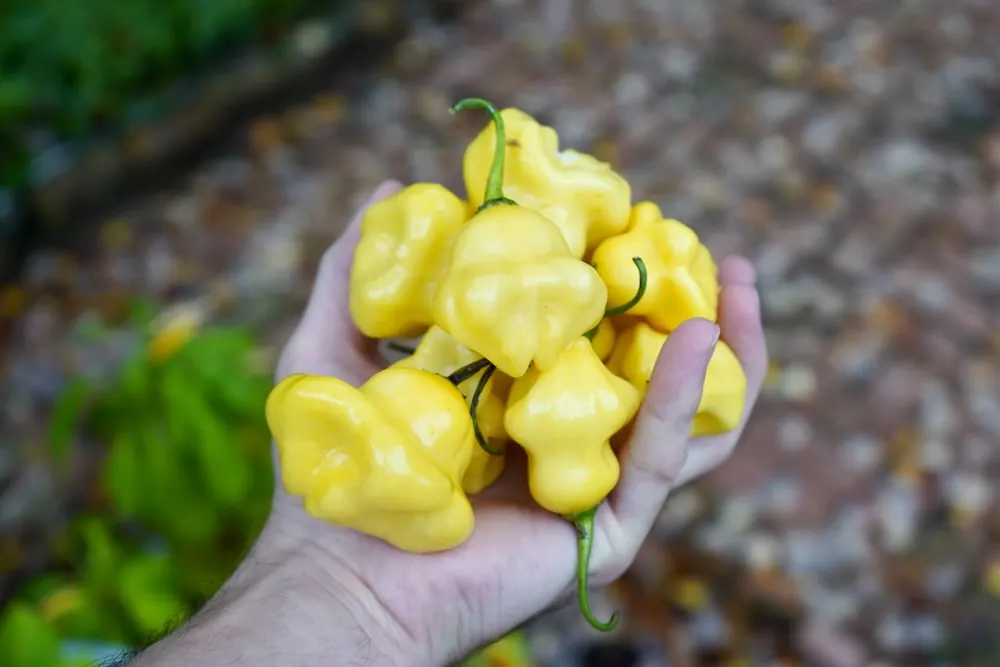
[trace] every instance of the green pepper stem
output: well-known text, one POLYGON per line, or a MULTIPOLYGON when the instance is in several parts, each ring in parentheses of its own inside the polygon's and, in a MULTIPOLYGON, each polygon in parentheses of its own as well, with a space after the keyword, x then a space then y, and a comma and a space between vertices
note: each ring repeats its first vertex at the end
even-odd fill
POLYGON ((414 347, 405 345, 394 341, 390 341, 386 344, 388 349, 401 353, 409 355, 415 354, 416 350, 414 347))
POLYGON ((476 440, 480 447, 489 454, 495 456, 500 456, 503 452, 489 445, 480 428, 478 417, 478 406, 483 392, 491 377, 496 370, 496 366, 490 363, 481 377, 474 391, 470 404, 470 413, 476 440))
POLYGON ((609 317, 623 314, 638 304, 644 296, 647 286, 648 277, 647 273, 647 269, 643 260, 639 257, 633 257, 632 260, 638 270, 639 276, 639 283, 638 288, 634 296, 627 302, 619 306, 607 310, 604 316, 609 317))
POLYGON ((577 531, 577 588, 578 600, 582 615, 592 627, 603 632, 609 632, 617 626, 620 616, 619 612, 613 613, 609 620, 605 622, 599 621, 594 615, 590 607, 588 589, 590 559, 593 545, 595 518, 597 507, 573 515, 570 519, 577 531))
MULTIPOLYGON (((638 304, 644 296, 647 288, 648 278, 647 269, 643 260, 639 257, 633 257, 632 260, 638 270, 639 276, 639 283, 638 288, 634 296, 626 303, 605 311, 605 317, 610 317, 623 314, 638 304)), ((600 323, 583 335, 588 339, 592 340, 596 334, 600 323)))
POLYGON ((512 200, 505 197, 503 191, 503 183, 505 167, 506 141, 505 123, 500 113, 493 104, 483 98, 464 98, 453 105, 449 111, 453 114, 460 110, 471 109, 478 109, 485 110, 490 116, 496 130, 496 140, 493 159, 486 183, 484 199, 477 212, 497 204, 515 204, 512 200))
POLYGON ((488 367, 492 363, 487 359, 483 358, 459 368, 447 376, 448 381, 457 386, 461 384, 475 375, 484 368, 488 367))

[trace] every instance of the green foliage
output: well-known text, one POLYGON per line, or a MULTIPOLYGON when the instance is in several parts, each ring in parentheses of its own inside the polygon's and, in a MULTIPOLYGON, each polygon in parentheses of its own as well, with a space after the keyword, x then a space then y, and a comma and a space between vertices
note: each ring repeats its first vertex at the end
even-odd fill
POLYGON ((5 664, 9 667, 50 667, 59 663, 59 638, 55 630, 31 607, 21 602, 14 602, 7 607, 0 621, 0 655, 4 656, 5 664))
POLYGON ((89 395, 91 387, 85 378, 79 377, 71 380, 60 396, 52 411, 49 428, 49 442, 55 465, 61 467, 65 462, 73 436, 78 426, 77 420, 84 407, 84 403, 89 395))
POLYGON ((29 153, 27 133, 42 131, 65 141, 83 137, 109 124, 141 119, 175 83, 223 55, 251 43, 261 43, 285 33, 295 19, 331 6, 346 4, 344 0, 131 0, 5 0, 0 3, 0 185, 20 185, 25 178, 24 165, 29 153))
MULTIPOLYGON (((254 364, 255 338, 241 329, 219 327, 200 332, 164 361, 151 357, 145 345, 129 358, 108 385, 81 380, 69 383, 53 411, 50 428, 54 461, 64 461, 76 431, 82 427, 107 446, 99 481, 106 506, 73 519, 58 548, 57 558, 51 571, 28 582, 0 616, 0 651, 4 667, 93 667, 96 659, 86 651, 139 648, 183 622, 226 581, 262 528, 268 512, 273 489, 272 459, 264 409, 272 379, 254 364)), ((472 656, 464 665, 494 664, 532 665, 523 635, 515 633, 472 656)), ((147 304, 136 305, 129 326, 146 329, 155 311, 147 304)), ((87 335, 100 337, 100 326, 87 335)))
MULTIPOLYGON (((254 366, 255 340, 246 330, 219 327, 199 332, 164 361, 151 357, 145 346, 128 359, 112 382, 101 385, 82 380, 69 383, 53 411, 50 431, 54 461, 63 461, 77 428, 84 428, 107 447, 99 481, 104 507, 74 519, 60 544, 54 571, 29 583, 0 620, 0 655, 17 657, 12 667, 78 665, 78 658, 60 663, 53 653, 62 639, 97 640, 117 645, 140 646, 167 627, 182 621, 229 577, 262 527, 269 509, 273 483, 269 433, 263 415, 271 377, 254 366)), ((150 321, 146 307, 132 319, 135 326, 150 321)))

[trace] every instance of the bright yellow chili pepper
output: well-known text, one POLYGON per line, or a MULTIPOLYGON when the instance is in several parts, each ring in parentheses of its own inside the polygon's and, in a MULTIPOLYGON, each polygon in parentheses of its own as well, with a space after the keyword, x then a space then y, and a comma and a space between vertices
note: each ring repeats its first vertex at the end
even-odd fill
MULTIPOLYGON (((560 150, 557 134, 553 128, 542 125, 526 113, 516 108, 507 108, 500 112, 506 128, 504 146, 506 157, 504 174, 506 194, 522 205, 536 210, 557 224, 575 258, 582 258, 601 241, 625 230, 628 223, 631 203, 631 193, 629 183, 609 165, 587 154, 571 150, 560 150)), ((497 138, 496 124, 491 123, 471 142, 464 155, 463 172, 466 188, 472 204, 477 207, 486 200, 481 196, 489 179, 497 138)))
MULTIPOLYGON (((468 494, 478 493, 496 481, 504 469, 504 458, 502 454, 507 438, 503 425, 505 390, 509 390, 509 380, 505 383, 502 375, 493 374, 480 391, 480 399, 477 404, 476 418, 485 441, 496 454, 491 454, 484 448, 476 447, 462 480, 462 488, 468 494)), ((432 326, 422 338, 413 354, 395 363, 393 367, 414 368, 446 376, 480 360, 481 356, 463 346, 437 326, 432 326)), ((472 375, 456 385, 471 405, 478 383, 477 375, 472 375)))
POLYGON ((542 369, 550 368, 565 347, 601 321, 607 300, 607 290, 594 268, 573 255, 558 228, 547 218, 504 197, 502 185, 505 138, 502 118, 493 106, 484 100, 470 99, 459 102, 454 109, 478 107, 488 110, 497 126, 494 168, 487 183, 485 201, 459 234, 432 306, 434 322, 465 346, 480 353, 503 373, 516 378, 524 374, 532 362, 542 369))
MULTIPOLYGON (((745 406, 747 382, 742 366, 733 351, 725 342, 720 340, 709 362, 701 401, 693 421, 691 433, 695 437, 721 434, 735 429, 739 424, 745 406)), ((658 332, 646 323, 640 322, 618 335, 608 366, 612 371, 645 393, 660 351, 669 335, 658 332)))
POLYGON ((593 348, 599 359, 605 361, 610 357, 617 334, 610 318, 605 318, 599 324, 591 341, 593 348))
POLYGON ((411 368, 389 368, 374 375, 359 390, 336 378, 299 374, 290 376, 273 388, 266 405, 267 420, 279 452, 283 485, 290 494, 303 497, 305 510, 315 517, 383 539, 402 550, 420 553, 442 551, 459 545, 469 537, 475 524, 472 509, 460 486, 476 446, 466 402, 459 390, 443 377, 411 368))
POLYGON ((544 508, 561 515, 578 513, 594 507, 612 490, 618 479, 618 462, 608 444, 610 437, 628 422, 635 413, 641 399, 640 392, 625 380, 611 373, 596 355, 588 340, 580 338, 566 348, 554 366, 544 372, 532 367, 523 377, 514 380, 505 417, 505 426, 511 437, 525 449, 529 457, 529 485, 533 498, 544 508))
POLYGON ((431 325, 430 305, 453 241, 469 215, 468 205, 440 184, 418 183, 409 186, 369 207, 363 217, 360 237, 354 256, 350 278, 349 301, 351 314, 359 330, 367 336, 375 338, 406 337, 419 334, 431 325))
POLYGON ((598 629, 609 629, 617 622, 617 614, 606 624, 595 620, 586 602, 586 581, 592 544, 594 514, 597 507, 617 484, 620 472, 619 463, 610 445, 610 438, 630 421, 637 411, 641 400, 640 392, 626 381, 611 373, 597 356, 589 340, 581 337, 567 347, 549 370, 540 371, 533 367, 523 376, 514 380, 507 406, 505 425, 510 436, 524 448, 528 455, 528 478, 531 495, 542 507, 571 519, 577 527, 579 536, 578 571, 578 593, 583 614, 598 629))
POLYGON ((662 332, 670 332, 687 319, 699 317, 715 321, 717 316, 718 295, 717 268, 711 255, 692 229, 678 221, 663 218, 659 208, 652 201, 635 204, 628 232, 605 240, 594 252, 592 260, 608 288, 609 303, 621 303, 636 293, 637 279, 630 261, 633 256, 641 255, 648 267, 648 285, 645 295, 629 312, 629 316, 644 316, 653 327, 662 332))

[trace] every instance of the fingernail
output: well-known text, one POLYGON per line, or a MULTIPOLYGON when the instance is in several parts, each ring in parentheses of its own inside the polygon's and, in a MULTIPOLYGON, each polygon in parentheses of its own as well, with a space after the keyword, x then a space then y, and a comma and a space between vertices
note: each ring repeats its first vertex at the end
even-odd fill
POLYGON ((710 351, 714 351, 714 350, 718 343, 721 334, 721 330, 719 326, 715 324, 713 336, 710 348, 710 351))

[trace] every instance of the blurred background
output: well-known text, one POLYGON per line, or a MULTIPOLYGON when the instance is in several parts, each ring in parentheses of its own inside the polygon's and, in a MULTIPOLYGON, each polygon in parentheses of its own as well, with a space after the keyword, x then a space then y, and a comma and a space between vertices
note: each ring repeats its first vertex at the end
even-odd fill
POLYGON ((1000 523, 993 484, 1000 471, 1000 83, 1000 10, 987 0, 591 0, 169 0, 8 0, 0 5, 0 537, 0 658, 7 667, 80 666, 135 646, 184 617, 225 580, 262 523, 272 486, 264 410, 272 359, 305 301, 319 256, 372 188, 384 178, 441 182, 461 193, 461 155, 483 118, 448 116, 449 103, 472 94, 523 109, 557 129, 564 145, 594 153, 626 174, 637 200, 650 199, 695 228, 716 255, 743 252, 758 266, 772 365, 764 396, 733 460, 711 477, 674 494, 633 570, 597 600, 604 607, 624 605, 626 622, 609 637, 588 630, 573 607, 552 613, 471 660, 478 665, 882 667, 1000 665, 1000 523))

